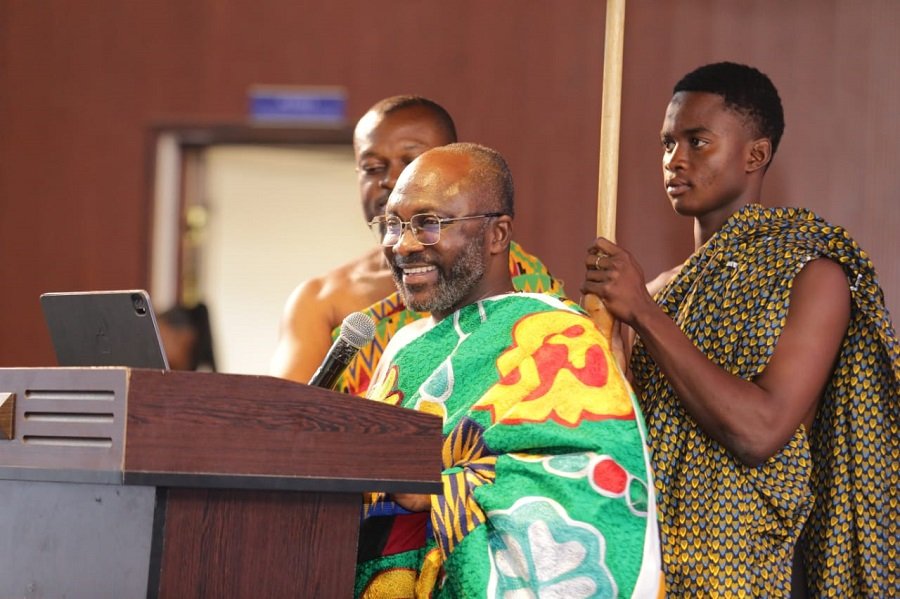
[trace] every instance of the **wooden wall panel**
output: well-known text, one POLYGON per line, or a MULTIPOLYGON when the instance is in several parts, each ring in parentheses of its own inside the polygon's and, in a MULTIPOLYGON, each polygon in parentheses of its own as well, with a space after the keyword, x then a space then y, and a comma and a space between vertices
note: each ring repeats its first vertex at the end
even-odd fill
MULTIPOLYGON (((458 0, 385 0, 381 2, 276 0, 118 2, 113 0, 27 2, 0 0, 0 278, 0 365, 41 365, 54 363, 36 297, 47 290, 148 286, 150 173, 146 148, 151 125, 164 120, 242 121, 246 115, 246 91, 251 84, 338 84, 349 89, 349 118, 354 121, 374 100, 396 93, 421 93, 444 103, 457 120, 462 138, 496 147, 508 157, 518 187, 517 237, 565 280, 571 295, 578 296, 582 254, 594 232, 604 5, 597 0, 458 0)), ((631 0, 626 18, 619 240, 635 251, 650 276, 690 252, 690 225, 672 214, 662 190, 658 131, 671 86, 685 72, 702 63, 725 59, 753 63, 771 75, 781 90, 787 110, 788 129, 765 188, 767 204, 803 204, 848 227, 877 261, 892 310, 900 311, 900 279, 895 232, 900 214, 892 205, 900 185, 892 161, 900 148, 898 35, 900 4, 889 0, 817 0, 734 2, 631 0)))

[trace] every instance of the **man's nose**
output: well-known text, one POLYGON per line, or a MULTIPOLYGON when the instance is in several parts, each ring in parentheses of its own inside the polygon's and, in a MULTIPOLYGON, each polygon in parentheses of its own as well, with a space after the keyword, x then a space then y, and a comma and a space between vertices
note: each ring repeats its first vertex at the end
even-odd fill
POLYGON ((676 145, 674 149, 670 152, 664 153, 663 160, 663 166, 665 170, 673 172, 684 165, 684 152, 682 152, 679 145, 676 145))
POLYGON ((394 245, 392 249, 395 254, 404 255, 408 255, 421 250, 424 247, 416 238, 413 233, 410 225, 405 225, 398 240, 394 245))
POLYGON ((380 182, 381 187, 388 190, 393 190, 396 184, 396 182, 405 165, 401 163, 391 163, 385 171, 384 176, 380 182))

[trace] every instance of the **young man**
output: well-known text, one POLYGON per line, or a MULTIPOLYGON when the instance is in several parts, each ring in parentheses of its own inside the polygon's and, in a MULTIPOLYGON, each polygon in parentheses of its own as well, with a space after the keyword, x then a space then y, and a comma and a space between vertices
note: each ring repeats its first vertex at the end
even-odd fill
MULTIPOLYGON (((377 323, 375 340, 361 350, 339 381, 337 390, 360 395, 365 393, 373 370, 384 347, 396 330, 423 315, 407 309, 398 295, 380 247, 376 246, 364 255, 323 275, 304 282, 295 289, 286 303, 279 341, 270 370, 273 375, 305 383, 309 380, 324 358, 345 316, 357 311, 366 312, 377 323)), ((415 158, 428 149, 454 142, 457 136, 453 120, 444 108, 432 101, 418 96, 395 96, 379 101, 358 121, 354 133, 354 145, 363 213, 367 222, 380 215, 401 171, 415 158)), ((513 243, 509 267, 517 289, 562 294, 561 284, 553 278, 539 260, 513 243)))
POLYGON ((630 366, 647 422, 662 519, 663 556, 668 590, 681 597, 886 597, 897 591, 897 519, 898 493, 900 354, 872 264, 846 232, 799 208, 764 208, 759 204, 764 176, 785 128, 780 100, 770 80, 754 68, 730 63, 706 65, 685 76, 675 87, 661 130, 665 190, 676 212, 694 219, 695 252, 684 264, 650 284, 656 299, 650 297, 639 266, 625 250, 600 237, 588 252, 583 292, 597 295, 613 315, 637 333, 630 366))
POLYGON ((583 313, 556 298, 542 294, 514 293, 508 266, 513 214, 513 183, 504 159, 493 150, 472 144, 453 144, 423 153, 402 174, 381 218, 374 223, 401 296, 410 308, 431 315, 401 329, 388 344, 369 390, 369 398, 440 415, 444 421, 443 495, 377 495, 367 501, 361 533, 356 593, 359 597, 656 597, 661 583, 654 496, 642 421, 635 399, 604 338, 583 313))

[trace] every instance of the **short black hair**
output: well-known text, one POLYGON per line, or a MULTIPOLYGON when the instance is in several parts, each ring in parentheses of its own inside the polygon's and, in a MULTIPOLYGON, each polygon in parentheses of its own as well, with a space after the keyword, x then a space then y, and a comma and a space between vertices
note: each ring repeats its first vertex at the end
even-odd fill
POLYGON ((368 112, 375 112, 385 115, 411 108, 423 108, 431 115, 450 143, 456 142, 458 138, 454 121, 447 110, 437 102, 421 96, 413 95, 396 95, 381 100, 371 107, 368 112))
POLYGON ((782 104, 776 88, 767 75, 754 68, 746 65, 729 62, 720 62, 702 66, 687 74, 674 86, 673 93, 682 92, 704 92, 716 94, 722 97, 726 106, 746 116, 754 126, 757 134, 771 139, 773 156, 777 149, 785 127, 782 104))

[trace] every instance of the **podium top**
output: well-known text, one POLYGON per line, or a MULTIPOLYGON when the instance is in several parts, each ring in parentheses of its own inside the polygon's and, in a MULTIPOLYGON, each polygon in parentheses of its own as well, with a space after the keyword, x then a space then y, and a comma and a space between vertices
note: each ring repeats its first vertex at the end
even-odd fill
POLYGON ((11 414, 11 438, 0 441, 0 478, 159 486, 331 491, 440 492, 442 424, 438 417, 267 376, 100 367, 96 368, 0 368, 0 401, 11 414))

